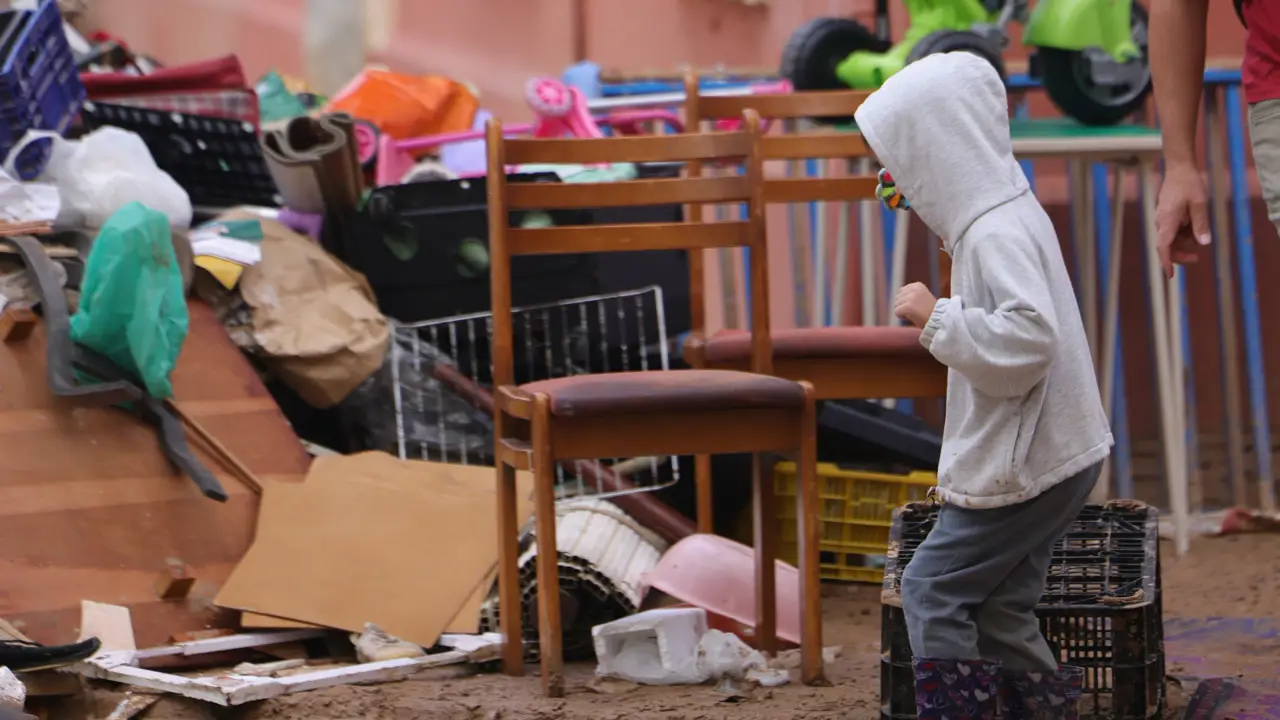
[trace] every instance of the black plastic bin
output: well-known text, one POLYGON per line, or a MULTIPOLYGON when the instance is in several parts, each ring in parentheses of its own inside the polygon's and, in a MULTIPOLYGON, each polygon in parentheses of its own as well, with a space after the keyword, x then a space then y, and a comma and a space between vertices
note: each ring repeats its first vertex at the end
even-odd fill
MULTIPOLYGON (((1163 634, 1157 510, 1134 501, 1117 501, 1100 506, 1087 506, 1054 549, 1045 592, 1036 611, 1044 634, 1062 663, 1083 667, 1086 672, 1080 717, 1101 720, 1157 720, 1163 716, 1165 702, 1163 634)), ((900 574, 934 525, 938 508, 908 506, 894 513, 882 599, 881 720, 914 720, 916 716, 910 648, 900 598, 900 574)))

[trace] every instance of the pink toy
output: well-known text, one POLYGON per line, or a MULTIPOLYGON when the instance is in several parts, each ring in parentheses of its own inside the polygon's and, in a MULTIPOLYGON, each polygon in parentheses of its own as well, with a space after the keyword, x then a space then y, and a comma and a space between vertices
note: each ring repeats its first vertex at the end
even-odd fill
MULTIPOLYGON (((787 94, 793 91, 790 81, 782 80, 778 82, 754 85, 750 89, 750 95, 779 94, 787 94)), ((740 130, 742 120, 738 119, 723 118, 715 121, 713 126, 716 131, 730 132, 740 130)), ((761 132, 768 132, 772 119, 763 117, 761 132)))
POLYGON ((534 137, 549 138, 568 136, 583 139, 603 137, 603 133, 589 112, 585 98, 580 91, 552 78, 533 78, 526 83, 526 100, 539 120, 534 131, 534 137))
MULTIPOLYGON (((509 136, 531 135, 538 138, 574 137, 579 138, 598 138, 604 136, 602 127, 611 127, 621 134, 641 134, 642 123, 661 121, 670 132, 680 133, 686 130, 679 116, 669 110, 649 109, 616 112, 600 117, 592 117, 585 98, 579 90, 552 78, 533 78, 526 85, 526 100, 537 118, 536 123, 504 125, 504 135, 509 136)), ((414 155, 428 149, 460 142, 483 140, 485 133, 482 126, 472 130, 399 140, 382 133, 377 139, 375 186, 398 184, 415 163, 414 155)), ((752 94, 786 93, 792 90, 788 81, 752 86, 752 94)), ((715 123, 716 130, 737 130, 740 126, 741 120, 727 119, 715 123)), ((475 177, 476 173, 461 173, 461 177, 475 177)))

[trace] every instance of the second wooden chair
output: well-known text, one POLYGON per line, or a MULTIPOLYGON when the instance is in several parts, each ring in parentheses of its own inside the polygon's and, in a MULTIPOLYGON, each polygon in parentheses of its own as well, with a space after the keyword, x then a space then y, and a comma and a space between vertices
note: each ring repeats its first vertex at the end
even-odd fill
MULTIPOLYGON (((812 383, 818 400, 937 397, 946 395, 946 370, 919 342, 920 330, 903 326, 830 326, 776 330, 771 334, 775 356, 773 372, 780 377, 812 383)), ((732 119, 751 109, 764 118, 790 120, 808 118, 851 117, 869 93, 857 91, 835 91, 729 96, 700 96, 697 78, 686 75, 686 124, 692 132, 706 121, 732 119)), ((761 156, 764 161, 787 161, 805 159, 858 159, 872 154, 862 135, 850 129, 831 129, 814 132, 772 135, 761 138, 761 156)), ((761 191, 764 203, 850 202, 873 198, 877 181, 875 175, 816 178, 766 178, 761 191)), ((694 331, 685 347, 685 359, 695 368, 745 368, 748 350, 756 340, 757 328, 750 331, 724 330, 708 337, 700 333, 704 312, 695 304, 694 331)), ((709 457, 697 457, 694 470, 699 496, 698 531, 712 532, 712 487, 709 457)), ((700 289, 702 281, 702 254, 690 258, 691 282, 700 289)))

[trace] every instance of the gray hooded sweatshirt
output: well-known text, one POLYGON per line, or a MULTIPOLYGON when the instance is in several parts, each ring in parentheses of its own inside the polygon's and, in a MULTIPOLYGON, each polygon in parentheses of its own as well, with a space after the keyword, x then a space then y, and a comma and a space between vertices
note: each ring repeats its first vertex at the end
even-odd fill
POLYGON ((939 469, 939 491, 943 501, 969 508, 993 508, 1024 502, 1106 458, 1114 442, 1104 412, 1077 302, 1053 225, 1033 194, 1012 152, 1005 88, 993 67, 973 54, 959 52, 924 57, 893 76, 861 106, 854 117, 860 130, 917 215, 939 236, 952 259, 952 297, 939 299, 921 335, 921 343, 949 369, 945 427, 939 469))

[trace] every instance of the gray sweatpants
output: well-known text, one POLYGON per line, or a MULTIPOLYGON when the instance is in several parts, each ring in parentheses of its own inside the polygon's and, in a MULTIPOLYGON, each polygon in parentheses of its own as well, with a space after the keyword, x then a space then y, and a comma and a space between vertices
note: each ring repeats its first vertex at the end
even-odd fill
POLYGON ((1004 668, 1016 672, 1054 671, 1059 666, 1041 633, 1033 611, 1043 593, 1053 545, 1078 515, 1100 475, 1101 463, 1071 477, 1030 500, 1015 505, 990 509, 969 509, 950 504, 942 505, 935 525, 904 570, 901 582, 902 600, 913 657, 947 659, 980 659, 1002 663, 1004 668))

